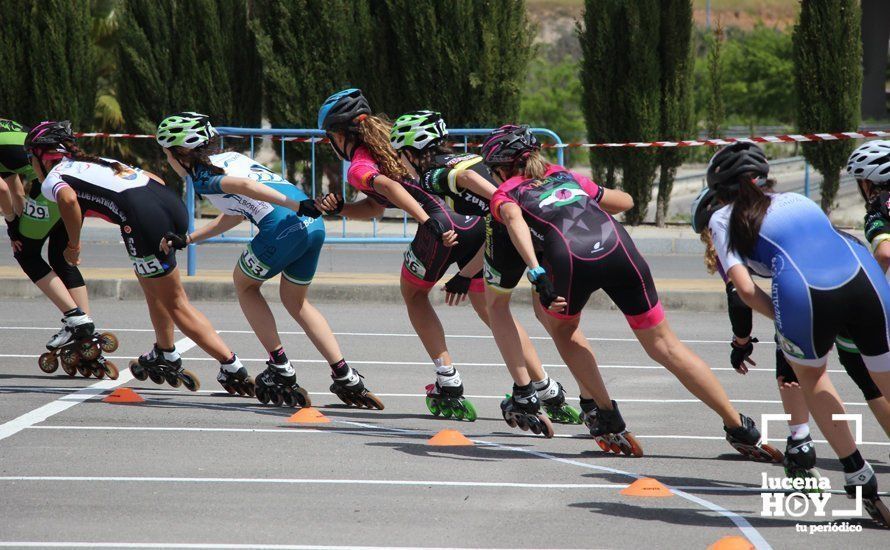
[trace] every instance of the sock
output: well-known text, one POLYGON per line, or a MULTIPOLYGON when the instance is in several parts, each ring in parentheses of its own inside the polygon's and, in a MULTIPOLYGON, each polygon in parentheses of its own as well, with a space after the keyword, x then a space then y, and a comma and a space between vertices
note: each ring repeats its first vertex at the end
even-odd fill
POLYGON ((793 440, 799 441, 804 439, 810 435, 810 429, 808 423, 789 425, 789 429, 792 441, 793 440))
POLYGON ((455 368, 450 364, 445 364, 443 359, 438 358, 433 360, 434 365, 436 368, 436 373, 440 375, 447 376, 453 375, 455 368))
POLYGON ((221 363, 221 368, 225 371, 231 373, 237 372, 243 366, 237 356, 233 353, 232 357, 227 361, 221 363))
POLYGON ((288 363, 288 359, 285 352, 284 353, 283 347, 280 347, 275 350, 269 353, 270 361, 276 365, 282 365, 288 363))
POLYGON ((329 364, 332 370, 335 377, 340 378, 346 376, 349 372, 349 367, 347 363, 344 358, 335 363, 329 364))
POLYGON ((844 458, 839 458, 845 473, 851 473, 856 472, 865 466, 865 462, 858 450, 857 449, 854 453, 844 458))
POLYGON ((159 349, 162 353, 164 359, 171 362, 175 362, 181 359, 181 355, 177 352, 175 348, 169 349, 159 349))
POLYGON ((536 390, 541 390, 545 389, 549 386, 550 380, 546 373, 543 379, 539 381, 532 381, 533 385, 536 390))
POLYGON ((75 316, 85 315, 85 311, 84 313, 78 306, 74 308, 64 312, 64 317, 68 317, 75 316))

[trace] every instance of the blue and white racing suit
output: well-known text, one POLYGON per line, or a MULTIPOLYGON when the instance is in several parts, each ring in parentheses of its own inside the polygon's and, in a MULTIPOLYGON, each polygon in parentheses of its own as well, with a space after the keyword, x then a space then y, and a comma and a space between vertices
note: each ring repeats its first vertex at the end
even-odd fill
POLYGON ((215 175, 205 167, 199 167, 190 178, 196 192, 204 196, 224 214, 243 216, 257 227, 258 232, 241 256, 239 266, 244 274, 256 280, 268 280, 280 273, 287 280, 298 285, 309 285, 316 271, 319 257, 325 238, 325 229, 322 219, 302 216, 287 208, 241 195, 224 192, 221 187, 222 178, 227 176, 248 178, 273 188, 295 201, 307 199, 307 195, 276 173, 246 156, 234 151, 209 156, 211 163, 225 171, 225 175, 215 175))
POLYGON ((822 367, 839 331, 846 331, 860 351, 869 371, 890 371, 890 288, 879 266, 866 247, 853 238, 836 230, 818 206, 804 196, 791 193, 770 194, 772 202, 763 221, 752 257, 743 257, 729 247, 729 221, 733 205, 728 205, 715 212, 709 224, 715 248, 727 273, 735 265, 744 264, 760 276, 772 277, 772 299, 775 310, 775 324, 783 352, 791 362, 814 367, 822 367))

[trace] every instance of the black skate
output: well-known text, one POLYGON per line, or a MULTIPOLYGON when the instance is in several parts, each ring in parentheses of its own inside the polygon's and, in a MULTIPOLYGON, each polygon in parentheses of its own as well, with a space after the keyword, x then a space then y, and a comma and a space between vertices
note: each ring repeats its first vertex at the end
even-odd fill
POLYGON ((540 409, 540 403, 534 393, 523 402, 518 401, 510 394, 506 394, 505 398, 500 404, 503 418, 510 427, 518 427, 524 431, 530 431, 537 435, 542 435, 548 439, 554 437, 554 430, 549 418, 540 409))
POLYGON ((626 425, 614 400, 612 402, 612 410, 599 409, 593 400, 582 399, 581 403, 582 409, 581 417, 596 442, 602 451, 629 456, 642 457, 643 453, 642 448, 631 432, 626 430, 626 425))
POLYGON ((861 486, 861 495, 863 507, 872 519, 881 526, 886 528, 890 528, 890 512, 884 502, 879 499, 877 480, 870 464, 866 463, 859 471, 851 473, 845 473, 845 483, 844 488, 849 498, 856 499, 856 488, 861 486))
POLYGON ((181 358, 174 361, 168 361, 156 343, 151 351, 130 362, 129 367, 131 372, 135 378, 141 381, 149 379, 156 384, 166 383, 175 388, 184 385, 189 391, 197 391, 200 387, 200 381, 194 374, 182 367, 181 358))
POLYGON ((755 461, 764 462, 771 462, 778 463, 783 461, 783 455, 780 451, 769 445, 762 443, 759 431, 756 426, 755 422, 750 418, 740 414, 741 426, 733 429, 729 429, 724 426, 724 430, 726 434, 726 439, 733 448, 743 455, 755 461))
POLYGON ((274 406, 282 406, 303 408, 311 406, 311 400, 306 390, 297 384, 295 373, 290 375, 284 374, 287 365, 277 365, 271 362, 267 362, 267 368, 255 380, 255 392, 257 400, 265 405, 271 402, 274 406))
POLYGON ((54 373, 58 368, 61 361, 62 370, 69 376, 74 378, 78 373, 87 378, 94 375, 98 378, 107 376, 112 379, 118 379, 118 370, 114 364, 102 357, 103 352, 110 353, 118 350, 118 339, 112 332, 97 333, 93 323, 84 315, 87 321, 78 325, 70 325, 63 319, 66 324, 50 341, 47 345, 48 352, 42 353, 38 360, 38 366, 45 373, 54 373))
POLYGON ((333 374, 331 375, 333 382, 329 390, 338 397, 346 405, 380 410, 384 410, 384 404, 371 392, 364 386, 363 377, 356 369, 349 367, 349 371, 344 377, 337 377, 333 374))
POLYGON ((221 364, 220 370, 217 376, 217 380, 226 391, 231 395, 235 395, 251 397, 255 397, 255 382, 243 365, 233 372, 227 371, 221 364))
POLYGON ((459 375, 455 369, 454 374, 448 376, 439 374, 435 383, 426 386, 426 404, 430 412, 435 416, 442 416, 447 419, 452 417, 457 420, 476 421, 477 413, 473 404, 463 397, 463 386, 459 375))
POLYGON ((537 396, 543 407, 547 415, 553 422, 578 425, 582 423, 582 419, 578 410, 566 403, 565 396, 565 391, 562 385, 557 381, 548 378, 548 382, 547 386, 536 391, 537 396))
POLYGON ((816 455, 814 443, 809 435, 801 440, 793 440, 790 436, 787 440, 786 449, 783 461, 786 476, 790 479, 800 478, 805 480, 810 479, 815 480, 815 483, 811 482, 805 485, 803 492, 818 493, 822 492, 818 485, 818 481, 821 477, 819 473, 815 468, 816 460, 816 455))

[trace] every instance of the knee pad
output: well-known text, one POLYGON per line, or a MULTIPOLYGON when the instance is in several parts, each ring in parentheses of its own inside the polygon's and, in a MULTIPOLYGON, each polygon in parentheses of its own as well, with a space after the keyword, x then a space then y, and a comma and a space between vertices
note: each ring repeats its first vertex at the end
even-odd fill
POLYGON ((859 388, 862 392, 864 397, 867 401, 878 398, 883 395, 872 379, 867 369, 862 357, 860 353, 855 353, 838 346, 837 350, 841 363, 849 376, 859 388))
POLYGON ((726 284, 727 301, 729 317, 734 335, 742 338, 750 336, 753 325, 753 312, 742 300, 738 295, 732 282, 726 284))

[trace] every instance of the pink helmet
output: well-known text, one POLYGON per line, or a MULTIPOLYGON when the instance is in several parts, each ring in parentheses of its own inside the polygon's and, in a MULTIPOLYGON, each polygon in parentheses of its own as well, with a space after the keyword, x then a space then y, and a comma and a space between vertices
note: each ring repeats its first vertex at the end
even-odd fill
POLYGON ((25 149, 42 160, 57 160, 69 153, 66 143, 76 141, 69 121, 43 121, 36 125, 28 132, 24 144, 25 149))
POLYGON ((504 125, 494 131, 488 136, 483 144, 481 153, 486 163, 490 165, 503 165, 512 164, 527 157, 533 152, 540 149, 540 145, 530 130, 528 125, 504 125))

